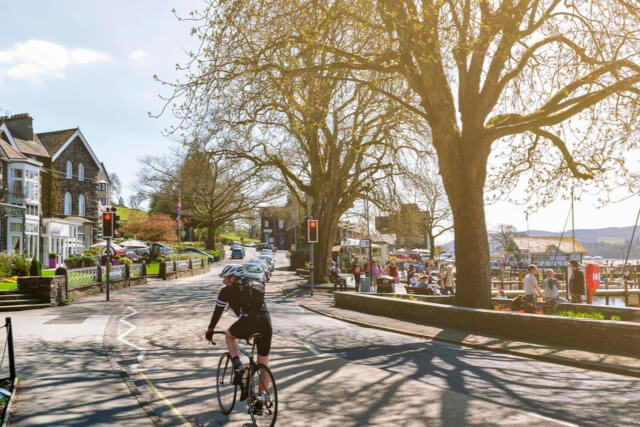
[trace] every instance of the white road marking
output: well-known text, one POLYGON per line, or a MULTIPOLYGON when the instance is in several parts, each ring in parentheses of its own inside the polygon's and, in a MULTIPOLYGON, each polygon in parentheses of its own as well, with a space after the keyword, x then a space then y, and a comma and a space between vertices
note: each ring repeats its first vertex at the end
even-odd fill
POLYGON ((571 423, 552 418, 548 417, 535 413, 531 412, 527 412, 528 414, 539 418, 544 420, 553 422, 564 426, 573 427, 578 427, 578 425, 576 424, 571 423))
POLYGON ((118 340, 134 348, 139 351, 143 351, 144 349, 136 345, 125 339, 126 335, 127 336, 136 329, 136 326, 126 320, 129 317, 138 314, 136 310, 129 306, 125 307, 133 312, 121 318, 120 321, 127 325, 130 329, 121 334, 118 338, 118 340))

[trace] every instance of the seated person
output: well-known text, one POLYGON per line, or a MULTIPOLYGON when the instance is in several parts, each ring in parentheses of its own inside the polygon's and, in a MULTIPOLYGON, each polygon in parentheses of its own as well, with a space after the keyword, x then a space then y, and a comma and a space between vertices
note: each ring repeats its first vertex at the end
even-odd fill
POLYGON ((428 278, 429 277, 424 275, 422 276, 421 276, 417 285, 418 288, 423 288, 425 289, 429 287, 428 278))
POLYGON ((416 276, 414 274, 409 280, 409 285, 413 287, 417 287, 418 283, 416 276))

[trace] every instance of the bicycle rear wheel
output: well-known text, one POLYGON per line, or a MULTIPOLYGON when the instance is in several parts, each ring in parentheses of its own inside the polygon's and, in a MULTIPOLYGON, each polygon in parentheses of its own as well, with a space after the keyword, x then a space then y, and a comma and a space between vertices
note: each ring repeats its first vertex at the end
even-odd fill
POLYGON ((224 353, 219 360, 216 382, 217 397, 221 410, 224 414, 229 414, 233 409, 235 404, 237 392, 237 386, 234 384, 233 379, 234 373, 232 359, 228 353, 224 353))
POLYGON ((248 407, 249 413, 255 426, 260 427, 266 426, 273 427, 276 422, 278 406, 277 391, 274 376, 268 367, 262 364, 257 364, 255 369, 252 373, 250 387, 250 396, 248 402, 248 407), (264 400, 260 400, 258 394, 261 388, 264 390, 264 400))

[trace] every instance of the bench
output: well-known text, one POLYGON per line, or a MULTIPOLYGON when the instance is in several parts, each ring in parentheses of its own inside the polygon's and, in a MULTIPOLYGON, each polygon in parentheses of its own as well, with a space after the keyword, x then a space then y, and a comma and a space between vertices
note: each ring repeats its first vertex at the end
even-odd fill
POLYGON ((347 286, 346 279, 345 279, 341 277, 336 273, 332 271, 330 271, 328 277, 329 275, 329 278, 330 282, 334 284, 334 290, 338 289, 346 290, 347 286))
POLYGON ((405 286, 405 291, 406 289, 407 294, 422 295, 433 295, 433 291, 431 289, 427 288, 418 288, 410 286, 405 286))

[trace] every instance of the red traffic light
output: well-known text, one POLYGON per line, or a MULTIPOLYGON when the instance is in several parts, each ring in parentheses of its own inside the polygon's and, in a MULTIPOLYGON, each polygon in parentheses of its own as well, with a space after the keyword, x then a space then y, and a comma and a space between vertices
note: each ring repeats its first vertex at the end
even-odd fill
POLYGON ((309 226, 312 228, 316 228, 317 226, 317 221, 309 221, 309 226))
POLYGON ((107 221, 110 221, 112 217, 110 213, 104 213, 103 219, 107 221))

